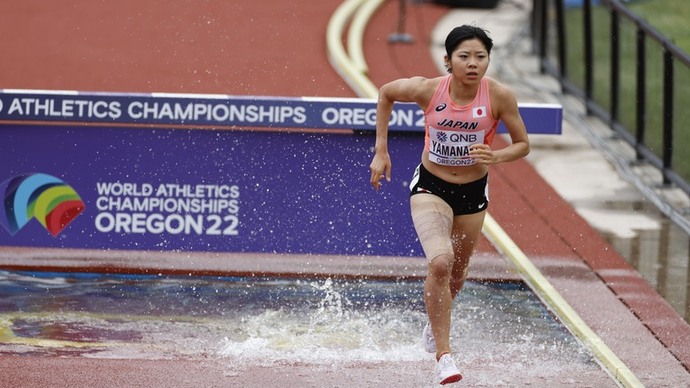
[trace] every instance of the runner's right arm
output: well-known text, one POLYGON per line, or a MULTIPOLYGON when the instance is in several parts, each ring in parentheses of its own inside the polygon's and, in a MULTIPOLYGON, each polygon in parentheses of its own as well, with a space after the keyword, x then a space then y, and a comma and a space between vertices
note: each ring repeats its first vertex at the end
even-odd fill
POLYGON ((374 151, 374 157, 370 165, 371 175, 370 183, 376 192, 382 186, 380 181, 384 176, 387 182, 391 180, 391 162, 388 150, 388 127, 391 113, 395 102, 415 102, 424 110, 433 93, 435 86, 433 80, 428 79, 421 77, 414 77, 395 80, 382 86, 379 91, 379 95, 377 103, 376 128, 376 139, 374 151))

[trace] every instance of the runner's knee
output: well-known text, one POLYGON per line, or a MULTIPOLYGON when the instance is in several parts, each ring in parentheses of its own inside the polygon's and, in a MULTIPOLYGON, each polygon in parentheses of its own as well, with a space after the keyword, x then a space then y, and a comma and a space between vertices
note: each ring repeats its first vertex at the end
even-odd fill
POLYGON ((454 256, 454 250, 451 232, 453 221, 452 213, 449 207, 438 198, 434 196, 430 195, 425 197, 418 196, 412 200, 412 216, 414 225, 420 242, 424 251, 425 255, 430 263, 440 257, 445 257, 445 261, 452 262, 452 258, 448 256, 454 256))
POLYGON ((429 258, 428 269, 429 275, 439 279, 448 279, 451 277, 453 261, 454 257, 451 253, 441 253, 433 257, 429 258))

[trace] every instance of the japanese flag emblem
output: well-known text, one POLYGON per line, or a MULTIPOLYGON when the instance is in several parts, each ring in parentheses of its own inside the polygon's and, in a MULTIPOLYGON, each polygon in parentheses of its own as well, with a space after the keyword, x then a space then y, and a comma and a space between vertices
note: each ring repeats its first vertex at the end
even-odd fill
POLYGON ((473 108, 472 115, 473 118, 479 118, 486 117, 487 110, 485 106, 481 106, 473 108))

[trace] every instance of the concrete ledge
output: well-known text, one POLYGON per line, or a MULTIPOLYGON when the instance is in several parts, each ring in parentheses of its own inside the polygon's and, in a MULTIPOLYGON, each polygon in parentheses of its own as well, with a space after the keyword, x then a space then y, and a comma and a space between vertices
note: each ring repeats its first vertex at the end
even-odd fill
MULTIPOLYGON (((104 251, 81 249, 41 249, 21 247, 0 247, 0 269, 34 271, 152 274, 201 276, 257 276, 341 278, 400 279, 423 279, 426 275, 426 259, 416 257, 368 256, 311 255, 275 254, 267 253, 223 253, 189 252, 118 251, 112 250, 104 251)), ((471 261, 470 280, 503 281, 515 281, 520 279, 515 270, 511 268, 499 254, 491 252, 479 252, 471 261)))

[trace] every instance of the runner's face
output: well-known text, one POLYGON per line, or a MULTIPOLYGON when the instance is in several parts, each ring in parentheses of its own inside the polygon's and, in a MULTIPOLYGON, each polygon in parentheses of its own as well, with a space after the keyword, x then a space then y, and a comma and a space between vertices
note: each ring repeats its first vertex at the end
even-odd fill
POLYGON ((460 43, 453 52, 451 58, 446 57, 446 63, 452 71, 452 74, 459 79, 471 82, 480 80, 486 73, 489 63, 489 55, 483 43, 478 39, 469 39, 460 43))

